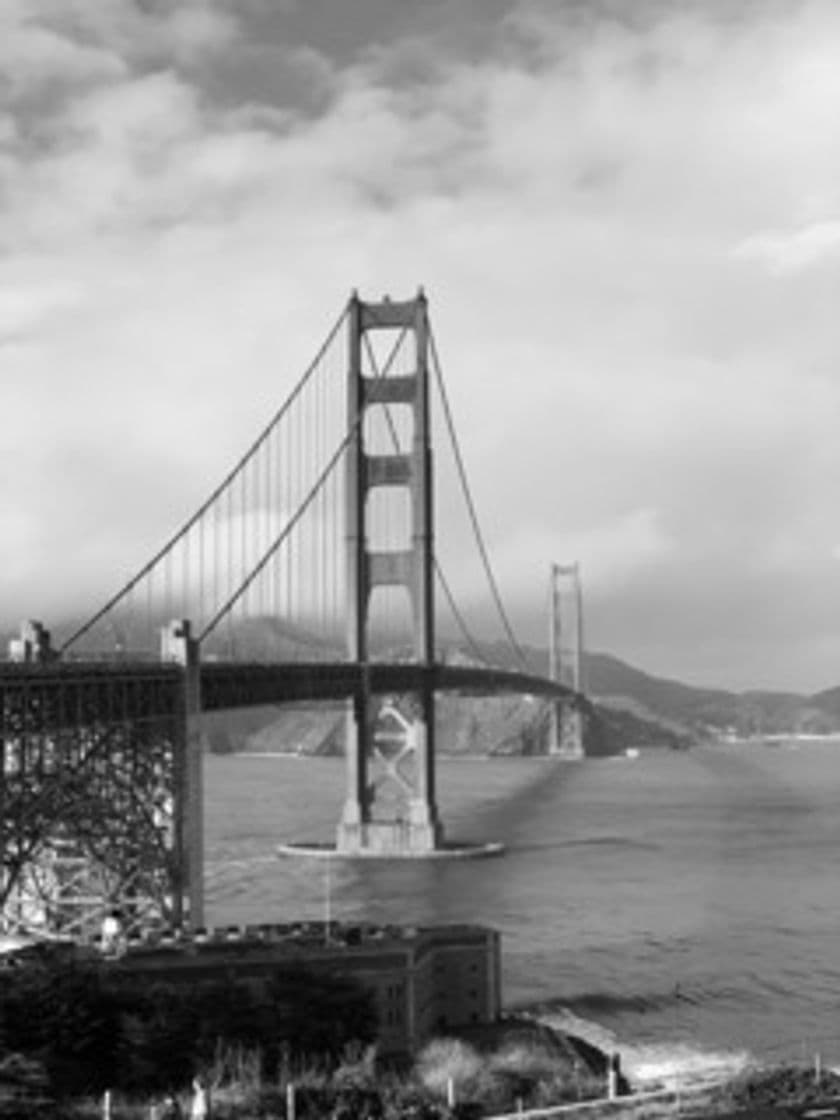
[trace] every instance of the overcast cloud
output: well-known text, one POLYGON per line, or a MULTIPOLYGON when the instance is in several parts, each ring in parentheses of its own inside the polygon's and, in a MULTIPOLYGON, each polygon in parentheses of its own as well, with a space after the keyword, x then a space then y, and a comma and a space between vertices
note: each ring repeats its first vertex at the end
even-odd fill
MULTIPOLYGON (((354 286, 370 298, 427 288, 466 457, 503 589, 526 639, 541 640, 548 563, 582 561, 590 642, 650 670, 701 682, 817 689, 840 680, 840 407, 838 279, 840 272, 840 6, 835 1, 603 3, 483 1, 399 5, 387 0, 6 0, 0 10, 0 299, 2 616, 51 618, 112 589, 204 495, 286 394, 354 286)), ((437 532, 445 556, 448 526, 437 532)))

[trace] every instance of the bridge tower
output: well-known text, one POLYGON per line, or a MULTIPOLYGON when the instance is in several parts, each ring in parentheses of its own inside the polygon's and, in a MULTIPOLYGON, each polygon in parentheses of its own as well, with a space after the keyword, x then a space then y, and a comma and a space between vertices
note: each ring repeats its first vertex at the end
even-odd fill
MULTIPOLYGON (((579 563, 568 565, 552 564, 550 571, 549 678, 566 685, 580 695, 585 689, 583 666, 583 605, 579 563)), ((578 760, 584 756, 584 723, 583 712, 577 704, 554 702, 550 706, 550 720, 548 754, 578 760)))
POLYGON ((343 813, 337 829, 337 848, 340 853, 364 855, 423 855, 442 845, 442 832, 435 796, 435 700, 433 684, 434 628, 433 478, 429 394, 429 330, 426 298, 421 291, 413 301, 362 302, 354 293, 348 314, 348 420, 350 439, 346 454, 345 504, 347 612, 346 643, 347 659, 362 664, 362 682, 348 704, 346 719, 347 786, 343 813), (412 716, 401 749, 389 758, 378 749, 383 735, 375 735, 374 703, 368 678, 371 593, 378 586, 403 586, 411 602, 414 663, 428 669, 410 700, 412 716), (411 539, 404 548, 384 550, 368 546, 368 496, 377 486, 408 493, 411 507, 411 539), (364 372, 363 355, 366 333, 376 331, 405 332, 413 337, 414 369, 410 374, 371 377, 364 372), (414 424, 411 449, 390 454, 373 454, 365 444, 365 415, 369 410, 409 406, 414 424), (377 818, 376 785, 368 772, 375 763, 385 767, 384 777, 399 794, 399 807, 388 819, 377 818))

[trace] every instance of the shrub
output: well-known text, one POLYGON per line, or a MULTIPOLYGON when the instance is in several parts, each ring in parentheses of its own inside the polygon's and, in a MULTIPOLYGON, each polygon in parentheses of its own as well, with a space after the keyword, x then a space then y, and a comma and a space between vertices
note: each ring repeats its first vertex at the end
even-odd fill
POLYGON ((417 1076, 425 1089, 438 1096, 445 1097, 449 1080, 458 1088, 472 1085, 481 1074, 484 1064, 478 1053, 469 1045, 455 1038, 433 1039, 419 1055, 416 1065, 417 1076))
POLYGON ((737 1078, 727 1087, 726 1094, 733 1104, 740 1107, 762 1107, 780 1104, 809 1104, 823 1100, 827 1097, 840 1096, 840 1076, 829 1071, 823 1073, 818 1084, 812 1068, 788 1066, 770 1070, 753 1070, 737 1078))

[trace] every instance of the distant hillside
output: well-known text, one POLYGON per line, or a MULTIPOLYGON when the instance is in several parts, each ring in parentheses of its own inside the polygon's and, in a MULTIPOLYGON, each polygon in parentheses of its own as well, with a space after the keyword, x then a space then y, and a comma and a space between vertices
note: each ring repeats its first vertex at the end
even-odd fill
MULTIPOLYGON (((668 726, 676 733, 705 738, 730 731, 740 736, 787 733, 828 733, 840 731, 840 687, 811 695, 767 690, 733 691, 692 686, 676 680, 648 674, 608 654, 590 653, 584 657, 584 671, 588 694, 596 705, 615 711, 621 709, 634 716, 668 726)), ((482 652, 490 662, 513 667, 515 663, 507 647, 500 643, 483 645, 482 652)), ((526 646, 525 655, 537 671, 547 672, 548 651, 526 646)))
POLYGON ((624 698, 607 701, 599 701, 594 704, 585 742, 587 754, 594 757, 619 754, 630 748, 654 748, 687 749, 697 743, 697 737, 689 728, 672 720, 664 719, 624 698))
POLYGON ((206 746, 211 752, 221 754, 247 752, 272 754, 331 755, 344 753, 344 710, 340 704, 290 704, 282 706, 266 706, 209 713, 202 718, 206 746))
POLYGON ((833 688, 816 693, 810 699, 810 703, 814 709, 827 714, 840 724, 840 685, 833 688))

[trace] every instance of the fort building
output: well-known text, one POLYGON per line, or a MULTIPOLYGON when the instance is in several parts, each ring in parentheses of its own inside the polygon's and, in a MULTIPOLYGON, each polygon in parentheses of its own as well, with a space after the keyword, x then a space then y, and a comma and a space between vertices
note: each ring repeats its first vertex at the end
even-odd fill
POLYGON ((330 974, 353 979, 372 995, 378 1019, 378 1042, 381 1054, 412 1054, 433 1036, 456 1028, 497 1021, 500 1013, 500 936, 495 930, 475 925, 420 926, 381 926, 304 922, 280 925, 234 926, 184 933, 169 931, 128 939, 121 954, 108 960, 108 968, 125 975, 176 984, 231 979, 258 984, 295 966, 315 974, 330 974))

